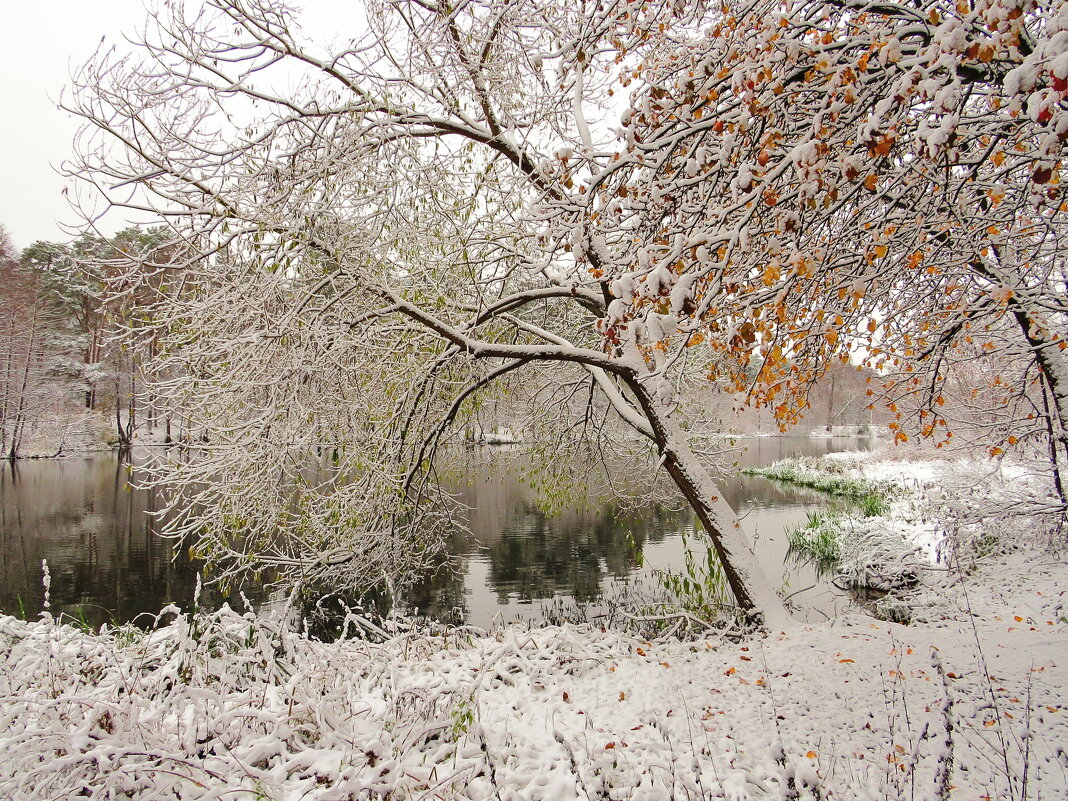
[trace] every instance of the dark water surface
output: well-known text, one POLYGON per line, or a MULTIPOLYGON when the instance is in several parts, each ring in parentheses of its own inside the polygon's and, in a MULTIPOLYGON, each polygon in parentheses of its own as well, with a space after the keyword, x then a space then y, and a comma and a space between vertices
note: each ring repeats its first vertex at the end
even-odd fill
MULTIPOLYGON (((0 612, 34 617, 43 603, 42 560, 47 560, 51 579, 51 610, 94 623, 130 621, 172 602, 186 608, 191 606, 199 565, 189 559, 186 550, 156 536, 151 529, 156 500, 150 492, 129 488, 127 466, 113 453, 88 458, 0 463, 0 612)), ((451 546, 458 569, 429 578, 408 601, 423 612, 486 626, 498 615, 507 620, 541 618, 550 604, 574 601, 585 603, 612 596, 623 582, 648 579, 654 569, 683 567, 685 560, 684 535, 694 534, 691 514, 652 506, 622 514, 609 501, 598 507, 574 506, 550 518, 537 509, 528 486, 501 466, 516 454, 486 452, 460 493, 469 508, 470 535, 457 536, 451 546), (643 553, 644 567, 636 565, 627 532, 643 553)), ((738 511, 769 576, 789 592, 817 586, 798 595, 810 614, 831 613, 846 602, 825 583, 817 582, 813 568, 788 558, 784 528, 801 522, 823 501, 810 491, 779 486, 760 478, 735 476, 720 483, 726 500, 738 511)), ((871 440, 776 437, 742 440, 737 460, 741 467, 765 465, 783 457, 871 447, 871 440)), ((209 606, 223 600, 208 587, 200 597, 209 606)), ((247 588, 248 596, 258 599, 255 588, 247 588)))

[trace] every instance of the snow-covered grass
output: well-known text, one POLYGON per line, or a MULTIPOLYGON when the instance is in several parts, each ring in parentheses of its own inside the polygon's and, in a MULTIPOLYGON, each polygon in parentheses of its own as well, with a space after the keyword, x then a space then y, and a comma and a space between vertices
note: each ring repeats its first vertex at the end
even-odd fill
POLYGON ((811 488, 834 495, 845 497, 868 508, 869 514, 881 514, 885 509, 887 497, 895 491, 894 483, 883 480, 871 480, 850 471, 840 462, 819 457, 796 457, 780 460, 766 467, 743 470, 746 475, 757 475, 774 480, 811 488))
POLYGON ((1062 595, 1064 564, 1003 563, 999 575, 1012 583, 1000 595, 973 588, 969 597, 981 616, 909 628, 856 616, 736 642, 657 643, 589 627, 513 628, 478 637, 459 630, 435 638, 401 631, 379 643, 350 639, 326 645, 227 610, 208 616, 182 617, 149 633, 126 628, 95 634, 53 622, 0 619, 0 796, 12 799, 92 797, 318 799, 373 798, 567 799, 996 798, 1060 798, 1068 791, 1063 743, 1068 742, 1068 629, 1062 595))
POLYGON ((916 513, 918 500, 922 495, 924 483, 900 475, 886 474, 874 479, 860 467, 872 458, 852 454, 845 457, 800 457, 781 460, 767 467, 746 472, 774 480, 815 489, 850 501, 846 508, 826 508, 810 513, 807 522, 787 532, 792 552, 811 558, 819 571, 836 574, 836 583, 843 587, 889 590, 914 584, 920 572, 933 563, 942 534, 916 513))
POLYGON ((839 585, 889 590, 914 584, 922 572, 947 563, 951 557, 969 562, 1013 549, 1020 540, 1034 542, 1060 518, 1058 500, 1052 497, 1049 468, 1044 462, 999 461, 982 458, 901 458, 895 453, 841 452, 823 456, 785 459, 750 473, 818 490, 850 500, 852 507, 816 511, 805 524, 788 533, 793 550, 811 557, 823 570, 836 570, 839 585))
MULTIPOLYGON (((0 617, 0 797, 14 799, 92 798, 183 799, 628 799, 1054 799, 1068 796, 1068 563, 1047 550, 992 552, 972 565, 928 576, 908 597, 916 623, 906 627, 854 613, 819 625, 800 624, 740 640, 656 641, 590 626, 503 629, 486 634, 458 628, 431 633, 355 622, 364 636, 324 644, 267 620, 225 609, 211 614, 174 614, 152 631, 123 628, 94 633, 44 617, 33 622, 0 617)), ((869 463, 856 468, 868 474, 888 470, 869 463)))

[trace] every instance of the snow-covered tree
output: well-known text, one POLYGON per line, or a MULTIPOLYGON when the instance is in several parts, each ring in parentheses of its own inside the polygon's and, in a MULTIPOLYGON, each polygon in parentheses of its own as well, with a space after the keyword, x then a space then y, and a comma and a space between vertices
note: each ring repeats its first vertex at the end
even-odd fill
POLYGON ((971 0, 964 2, 765 1, 680 12, 675 23, 649 30, 640 13, 625 12, 617 49, 641 49, 642 57, 623 81, 635 84, 622 120, 625 149, 591 186, 605 212, 590 226, 618 246, 606 274, 619 301, 603 323, 610 332, 648 322, 650 304, 662 303, 684 321, 674 339, 704 337, 721 354, 733 386, 774 407, 780 421, 794 423, 807 405, 807 389, 832 361, 862 355, 886 377, 871 393, 889 392, 897 440, 916 434, 944 441, 952 436, 955 410, 993 453, 1025 441, 1049 451, 1055 465, 1068 455, 1068 381, 1063 172, 1068 120, 1068 6, 1041 0, 971 0), (946 405, 950 387, 968 402, 946 405))
POLYGON ((77 345, 77 333, 56 290, 51 274, 18 257, 5 231, 0 227, 0 452, 7 459, 19 458, 28 442, 47 442, 48 446, 61 451, 66 443, 69 430, 79 419, 77 405, 73 401, 78 388, 74 355, 77 345))
MULTIPOLYGON (((211 0, 201 12, 168 3, 132 55, 101 54, 83 73, 71 108, 87 120, 77 172, 112 204, 162 214, 188 250, 180 269, 152 285, 153 314, 142 322, 161 343, 158 386, 204 434, 204 449, 161 473, 193 501, 174 509, 171 532, 207 532, 200 547, 232 571, 270 566, 296 581, 313 575, 351 584, 418 562, 397 549, 430 551, 435 527, 425 498, 439 443, 486 391, 558 383, 572 401, 581 386, 595 404, 548 403, 563 431, 602 412, 649 446, 707 531, 740 606, 754 618, 784 614, 738 524, 693 448, 678 390, 698 373, 773 406, 784 423, 797 419, 809 381, 856 346, 933 382, 927 421, 936 431, 941 363, 952 363, 954 341, 1023 314, 1012 346, 1034 362, 1057 437, 1068 419, 1062 376, 1063 272, 1056 249, 1063 220, 1058 189, 1066 119, 1063 100, 1068 12, 1053 2, 902 3, 820 2, 685 3, 367 2, 365 35, 329 46, 304 40, 289 9, 268 0, 211 0), (308 466, 311 447, 321 448, 323 470, 308 466)), ((624 435, 598 424, 602 441, 624 435)))
POLYGON ((135 289, 159 279, 144 273, 143 266, 151 263, 156 276, 163 274, 176 251, 161 229, 129 227, 108 238, 85 232, 70 244, 38 241, 23 250, 19 263, 36 276, 60 324, 50 333, 57 338, 65 337, 69 362, 62 372, 82 390, 86 412, 98 412, 111 419, 119 447, 129 447, 139 423, 138 411, 144 411, 149 432, 164 411, 158 408, 151 393, 141 393, 141 362, 154 356, 156 341, 125 334, 151 312, 148 300, 135 289), (140 273, 135 287, 124 279, 133 264, 140 273), (138 396, 145 394, 145 409, 138 409, 138 396))

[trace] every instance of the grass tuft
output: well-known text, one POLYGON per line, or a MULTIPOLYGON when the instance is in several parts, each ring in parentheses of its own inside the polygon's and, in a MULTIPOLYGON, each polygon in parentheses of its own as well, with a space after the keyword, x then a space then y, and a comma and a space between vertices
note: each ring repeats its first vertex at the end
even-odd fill
POLYGON ((837 566, 841 558, 842 550, 839 516, 835 513, 822 510, 808 512, 808 519, 804 524, 788 529, 787 536, 791 552, 809 558, 814 562, 821 573, 837 566))
POLYGON ((771 480, 809 488, 835 496, 844 498, 858 505, 861 513, 866 517, 885 516, 889 510, 891 496, 895 490, 893 485, 883 482, 874 482, 832 472, 834 468, 842 469, 832 463, 803 457, 794 459, 784 459, 763 468, 751 468, 743 470, 743 474, 760 476, 771 480))

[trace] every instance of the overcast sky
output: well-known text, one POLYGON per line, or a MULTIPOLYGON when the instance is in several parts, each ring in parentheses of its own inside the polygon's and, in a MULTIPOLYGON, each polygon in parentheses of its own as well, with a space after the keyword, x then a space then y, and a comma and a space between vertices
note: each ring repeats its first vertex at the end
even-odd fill
MULTIPOLYGON (((122 34, 136 31, 147 14, 142 0, 4 0, 0 33, 0 225, 5 226, 19 249, 37 240, 65 241, 71 237, 60 225, 77 222, 62 193, 65 182, 56 171, 69 156, 77 122, 55 107, 72 70, 87 60, 105 38, 106 44, 123 43, 122 34)), ((359 35, 352 29, 357 3, 346 0, 304 0, 303 27, 318 38, 359 35)), ((105 220, 107 234, 122 228, 122 220, 105 220)))
POLYGON ((142 0, 43 0, 39 2, 5 2, 0 33, 0 182, 0 219, 20 249, 38 239, 67 239, 58 222, 74 220, 61 193, 65 183, 55 170, 69 155, 76 123, 55 107, 72 68, 88 59, 105 35, 109 41, 117 41, 122 30, 133 28, 144 15, 142 0))

